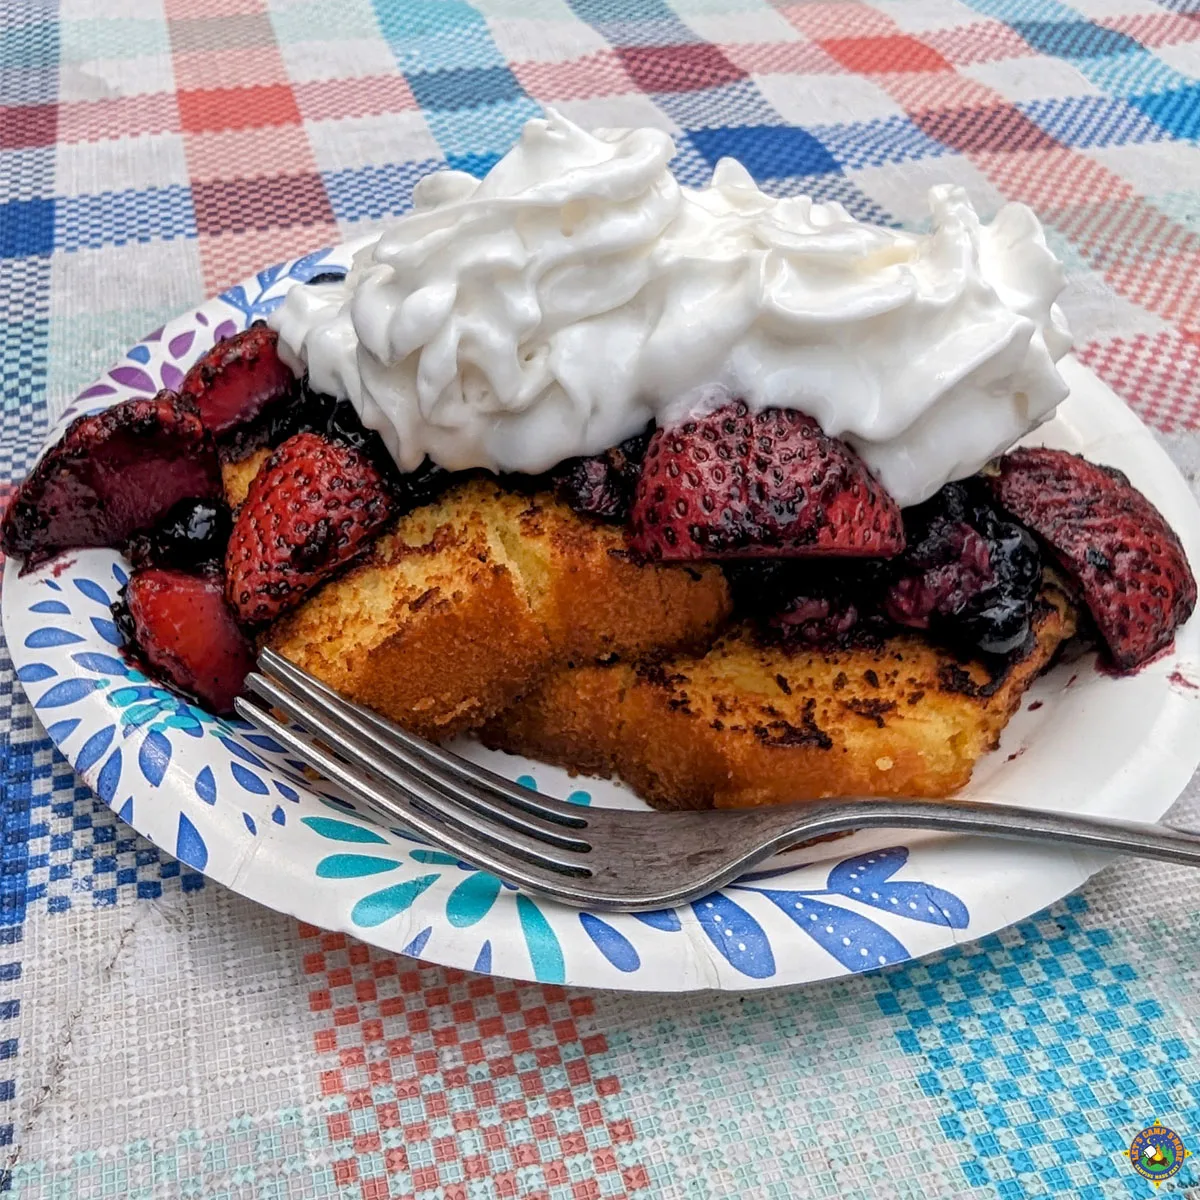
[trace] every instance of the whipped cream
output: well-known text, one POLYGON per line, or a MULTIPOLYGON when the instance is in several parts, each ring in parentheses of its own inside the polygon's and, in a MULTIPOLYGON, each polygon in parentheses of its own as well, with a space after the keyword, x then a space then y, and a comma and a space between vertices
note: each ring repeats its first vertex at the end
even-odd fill
POLYGON ((1054 365, 1071 345, 1057 299, 1064 276, 1032 211, 1011 203, 985 226, 960 187, 930 189, 931 232, 919 235, 858 222, 839 204, 767 197, 737 161, 721 160, 707 189, 681 187, 668 168, 674 143, 659 129, 586 132, 560 115, 529 121, 516 145, 481 181, 456 170, 432 174, 414 189, 414 209, 359 251, 344 282, 295 286, 270 318, 286 362, 318 389, 349 400, 406 471, 428 456, 448 469, 540 472, 571 456, 597 453, 640 431, 652 418, 664 426, 737 395, 755 409, 774 406, 801 410, 854 447, 901 506, 921 502, 949 480, 966 477, 1052 414, 1069 390, 1054 365))

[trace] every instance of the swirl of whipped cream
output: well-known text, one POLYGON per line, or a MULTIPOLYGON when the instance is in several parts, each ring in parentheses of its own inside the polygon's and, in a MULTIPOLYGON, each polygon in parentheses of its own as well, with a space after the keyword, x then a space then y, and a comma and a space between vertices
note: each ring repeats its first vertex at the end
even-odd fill
POLYGON ((286 362, 318 389, 352 401, 366 425, 378 431, 402 469, 414 469, 426 455, 449 469, 540 472, 571 456, 597 453, 640 431, 651 418, 665 426, 736 394, 754 409, 775 406, 802 410, 854 447, 901 506, 921 502, 949 480, 969 475, 1050 415, 1068 391, 1054 364, 1070 347, 1069 335, 1056 302, 1064 277, 1031 210, 1012 203, 984 226, 960 187, 933 187, 931 233, 919 235, 858 222, 839 204, 767 197, 733 159, 719 162, 707 189, 685 189, 668 170, 674 143, 658 129, 588 133, 556 113, 528 122, 518 143, 481 181, 455 170, 430 175, 414 189, 414 209, 357 253, 345 281, 294 287, 270 318, 286 362))

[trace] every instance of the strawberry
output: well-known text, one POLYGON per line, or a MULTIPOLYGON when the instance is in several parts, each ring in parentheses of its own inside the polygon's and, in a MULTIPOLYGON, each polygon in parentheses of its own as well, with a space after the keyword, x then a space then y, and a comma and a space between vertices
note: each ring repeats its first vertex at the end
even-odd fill
POLYGON ((276 332, 257 322, 248 329, 217 343, 190 368, 180 387, 181 394, 193 400, 205 427, 217 438, 223 437, 239 426, 248 424, 278 402, 297 393, 297 379, 278 355, 276 332))
POLYGON ((1131 671, 1171 644, 1175 629, 1190 617, 1197 600, 1197 585, 1179 540, 1157 509, 1117 469, 1093 464, 1064 450, 1021 448, 1001 457, 984 475, 999 505, 1046 542, 1062 566, 1079 584, 1085 601, 1116 668, 1131 671))
POLYGON ((238 514, 226 552, 227 597, 241 621, 251 624, 269 622, 300 602, 308 591, 358 553, 392 515, 394 504, 381 476, 364 453, 305 431, 288 439, 275 451, 257 475, 238 514))
POLYGON ((221 577, 213 573, 195 575, 168 568, 150 568, 133 573, 123 593, 130 620, 123 624, 140 656, 180 689, 197 698, 208 709, 218 715, 233 712, 233 700, 241 692, 246 675, 254 667, 254 652, 225 600, 221 577))
POLYGON ((154 397, 132 398, 96 414, 78 417, 40 460, 13 497, 0 526, 0 548, 5 554, 24 556, 27 570, 65 549, 123 545, 133 533, 156 525, 176 503, 188 499, 211 499, 221 496, 220 470, 214 444, 191 405, 167 390, 154 397))
POLYGON ((740 401, 674 428, 657 430, 650 441, 634 496, 631 547, 646 558, 670 561, 821 556, 887 557, 904 549, 904 533, 899 508, 845 443, 825 435, 813 419, 791 410, 770 409, 754 414, 740 401))

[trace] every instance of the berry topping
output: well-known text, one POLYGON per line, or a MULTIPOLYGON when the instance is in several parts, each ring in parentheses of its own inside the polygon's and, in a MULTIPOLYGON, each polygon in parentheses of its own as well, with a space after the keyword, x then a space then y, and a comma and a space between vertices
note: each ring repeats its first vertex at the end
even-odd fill
POLYGON ((47 451, 13 497, 0 528, 0 548, 6 554, 25 557, 26 570, 67 549, 123 546, 134 532, 154 526, 182 499, 219 497, 221 490, 219 465, 213 443, 193 408, 173 393, 164 391, 154 398, 133 398, 99 413, 75 419, 60 441, 47 451))
POLYGON ((390 469, 381 473, 390 489, 395 513, 399 515, 435 501, 455 483, 456 475, 435 463, 427 457, 413 472, 400 472, 389 458, 390 469))
POLYGON ((241 692, 246 675, 254 666, 254 651, 237 624, 225 600, 221 578, 217 573, 193 574, 166 568, 150 568, 134 572, 123 592, 123 602, 114 607, 118 625, 146 663, 166 676, 171 683, 195 697, 216 715, 232 712, 234 698, 241 692))
POLYGON ((394 513, 394 502, 382 478, 365 454, 312 433, 300 433, 287 440, 272 454, 253 482, 236 519, 226 554, 227 595, 239 619, 250 624, 266 623, 300 602, 308 591, 356 555, 394 513))
POLYGON ((155 566, 188 569, 205 564, 219 565, 223 559, 232 524, 231 513, 223 501, 187 499, 176 504, 154 529, 135 535, 126 548, 126 554, 135 568, 155 566))
POLYGON ((672 561, 830 555, 887 557, 904 549, 904 532, 899 509, 857 456, 841 441, 827 437, 813 419, 789 410, 768 409, 753 415, 741 401, 679 426, 655 431, 646 453, 632 511, 632 549, 648 558, 672 561))
POLYGON ((914 628, 928 629, 932 616, 955 616, 993 579, 987 542, 970 526, 961 522, 940 522, 930 534, 915 546, 911 559, 907 554, 905 565, 913 569, 911 573, 903 575, 890 587, 887 597, 887 611, 897 623, 914 628))
POLYGON ((764 636, 784 644, 835 648, 880 638, 893 628, 880 609, 888 564, 883 560, 784 559, 759 559, 728 563, 725 568, 737 612, 755 618, 764 636))
POLYGON ((1044 540, 1067 572, 1078 582, 1090 613, 1117 669, 1133 670, 1171 644, 1176 628, 1190 617, 1197 599, 1197 585, 1181 544, 1160 513, 1118 470, 1090 463, 1078 456, 1058 449, 1033 448, 1017 450, 1000 458, 985 477, 999 505, 1044 540))
POLYGON ((979 590, 954 617, 960 639, 987 653, 1002 655, 1013 652, 1025 644, 1032 627, 1034 604, 1042 583, 1042 559, 1037 543, 1027 531, 1015 523, 1004 521, 989 509, 977 510, 977 526, 987 541, 992 580, 990 585, 979 590))
POLYGON ((647 431, 629 439, 599 455, 568 460, 554 470, 554 482, 558 497, 578 514, 621 522, 628 519, 651 432, 647 431))
POLYGON ((820 594, 820 589, 814 589, 794 597, 773 617, 773 626, 788 639, 815 645, 837 645, 843 643, 847 637, 859 624, 860 613, 853 599, 835 589, 826 594, 820 594))
POLYGON ((295 394, 298 381, 277 353, 277 334, 259 321, 248 329, 216 344, 191 367, 180 386, 181 393, 195 402, 204 426, 219 439, 238 427, 249 424, 278 402, 295 394))
POLYGON ((435 500, 454 482, 456 475, 426 459, 412 472, 400 472, 378 433, 364 426, 352 404, 312 390, 304 379, 295 403, 272 406, 251 423, 237 428, 220 441, 219 452, 230 461, 238 462, 262 447, 275 448, 297 433, 310 432, 360 451, 369 458, 392 492, 398 514, 435 500))
POLYGON ((987 653, 1006 654, 1020 648, 1030 633, 1034 601, 1041 583, 1041 561, 1035 541, 1020 526, 1003 520, 967 483, 946 484, 931 500, 904 512, 909 548, 891 564, 893 576, 884 596, 884 611, 898 624, 911 628, 928 629, 987 653))
POLYGON ((453 475, 427 458, 412 472, 400 472, 378 432, 365 426, 351 402, 309 391, 306 386, 306 400, 302 428, 358 451, 371 461, 391 491, 397 513, 405 512, 433 501, 453 483, 453 475))
POLYGON ((729 563, 725 568, 737 612, 757 619, 763 633, 774 639, 832 648, 887 637, 898 626, 927 631, 931 637, 966 649, 1004 656, 1024 645, 1030 632, 1035 600, 1043 579, 1037 542, 1019 525, 1002 519, 989 504, 986 492, 975 482, 948 484, 929 501, 904 511, 907 549, 891 559, 763 559, 729 563))

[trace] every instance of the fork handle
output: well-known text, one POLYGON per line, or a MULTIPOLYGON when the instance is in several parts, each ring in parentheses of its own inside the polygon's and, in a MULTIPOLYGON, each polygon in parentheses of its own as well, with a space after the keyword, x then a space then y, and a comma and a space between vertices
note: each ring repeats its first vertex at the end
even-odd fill
POLYGON ((1021 840, 1062 842, 1099 850, 1200 867, 1200 836, 1165 825, 1135 822, 1059 811, 1044 811, 1010 805, 969 801, 904 800, 873 799, 851 803, 820 802, 794 814, 772 846, 781 850, 800 828, 807 837, 867 828, 900 828, 998 836, 1021 840))

